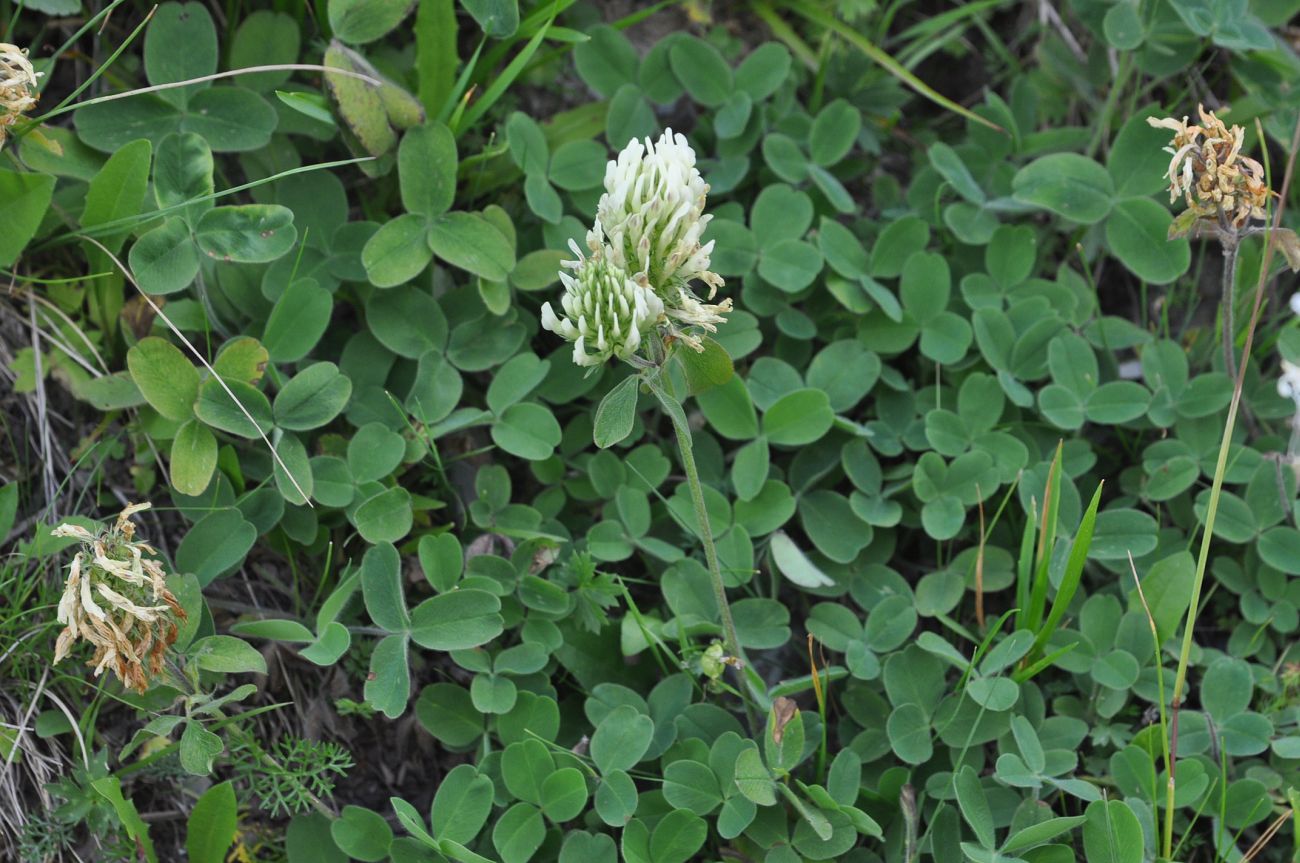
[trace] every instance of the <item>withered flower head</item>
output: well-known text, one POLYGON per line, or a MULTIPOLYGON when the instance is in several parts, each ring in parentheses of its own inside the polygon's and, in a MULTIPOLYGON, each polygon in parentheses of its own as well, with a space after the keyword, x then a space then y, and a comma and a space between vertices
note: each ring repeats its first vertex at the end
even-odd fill
POLYGON ((1175 133, 1170 145, 1164 149, 1172 155, 1167 173, 1171 204, 1182 195, 1194 217, 1210 219, 1225 227, 1241 228, 1252 218, 1262 219, 1269 192, 1264 176, 1264 169, 1258 161, 1241 154, 1245 130, 1240 126, 1227 127, 1215 114, 1198 105, 1201 125, 1189 125, 1188 118, 1147 118, 1150 126, 1168 129, 1175 133))
POLYGON ((35 71, 24 50, 15 45, 0 42, 0 147, 5 142, 8 127, 16 123, 21 115, 36 105, 39 73, 35 71))
POLYGON ((186 614, 165 584, 165 574, 160 562, 145 556, 157 553, 147 544, 134 538, 135 525, 129 520, 132 515, 151 506, 147 503, 128 505, 112 524, 95 533, 70 523, 54 528, 53 535, 79 539, 82 548, 73 558, 56 617, 65 627, 57 638, 54 663, 63 659, 77 640, 84 638, 96 648, 90 663, 96 677, 109 667, 124 685, 142 693, 148 688, 150 678, 162 672, 165 650, 178 638, 177 620, 186 620, 186 614))

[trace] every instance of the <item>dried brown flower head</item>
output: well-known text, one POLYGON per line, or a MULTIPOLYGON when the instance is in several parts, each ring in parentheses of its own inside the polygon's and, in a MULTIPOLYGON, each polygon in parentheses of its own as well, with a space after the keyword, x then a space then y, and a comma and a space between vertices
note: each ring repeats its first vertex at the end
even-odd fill
POLYGON ((1197 217, 1211 219, 1225 227, 1241 228, 1252 218, 1265 218, 1264 207, 1270 192, 1265 182, 1264 169, 1258 161, 1241 154, 1245 130, 1239 126, 1227 127, 1215 114, 1198 105, 1201 125, 1188 125, 1188 118, 1147 118, 1150 126, 1172 130, 1175 135, 1166 151, 1172 154, 1167 174, 1170 184, 1170 203, 1184 195, 1189 210, 1197 217))
POLYGON ((159 562, 144 555, 157 553, 149 545, 134 538, 135 527, 129 517, 150 507, 149 503, 128 505, 111 525, 96 534, 76 525, 64 524, 54 529, 53 535, 78 539, 83 547, 73 558, 56 617, 65 627, 57 639, 54 663, 64 658, 78 639, 84 638, 96 648, 90 663, 96 676, 109 667, 124 685, 143 693, 148 687, 150 678, 162 672, 165 650, 178 638, 177 620, 185 620, 186 614, 165 584, 165 572, 159 562))
POLYGON ((8 128, 18 121, 20 116, 36 105, 39 73, 35 71, 24 50, 12 44, 0 42, 0 147, 5 142, 8 128))

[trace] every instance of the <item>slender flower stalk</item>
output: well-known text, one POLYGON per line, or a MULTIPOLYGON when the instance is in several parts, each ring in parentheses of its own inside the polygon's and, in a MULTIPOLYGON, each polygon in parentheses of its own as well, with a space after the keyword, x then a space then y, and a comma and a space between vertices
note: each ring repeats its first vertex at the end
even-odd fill
POLYGON ((166 585, 162 564, 148 556, 157 553, 150 545, 134 538, 135 527, 130 516, 151 506, 146 503, 126 506, 112 525, 95 534, 77 524, 60 524, 52 534, 81 541, 81 549, 72 560, 63 595, 58 606, 57 621, 65 625, 56 642, 54 662, 62 661, 79 638, 89 641, 96 649, 90 663, 97 677, 108 667, 124 685, 143 693, 149 686, 150 678, 162 673, 165 651, 178 637, 177 620, 186 620, 186 614, 166 585))

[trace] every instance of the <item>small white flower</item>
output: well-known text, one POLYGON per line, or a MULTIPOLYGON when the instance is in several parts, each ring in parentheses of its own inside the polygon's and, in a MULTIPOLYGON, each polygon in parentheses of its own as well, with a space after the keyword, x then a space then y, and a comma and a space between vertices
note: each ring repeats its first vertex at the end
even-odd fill
POLYGON ((709 269, 713 242, 700 243, 711 217, 703 213, 709 188, 695 165, 695 154, 684 136, 666 129, 657 142, 632 140, 607 167, 604 182, 605 192, 599 200, 595 233, 604 236, 613 250, 614 261, 640 281, 646 282, 670 304, 674 289, 698 280, 709 286, 710 299, 724 281, 709 269))
POLYGON ((35 71, 24 50, 13 44, 0 42, 0 147, 5 140, 7 127, 13 125, 21 115, 36 105, 39 73, 35 71))
POLYGON ((1278 382, 1277 388, 1280 396, 1294 400, 1297 405, 1297 410, 1300 410, 1300 366, 1283 359, 1282 364, 1282 374, 1278 382))
POLYGON ((563 263, 575 272, 571 275, 563 271, 559 274, 566 291, 561 299, 564 316, 558 316, 549 302, 543 304, 541 320, 544 328, 574 343, 573 361, 579 366, 596 366, 613 357, 625 359, 635 354, 641 345, 643 334, 658 324, 664 317, 664 304, 649 287, 634 280, 614 262, 612 252, 606 247, 597 247, 590 258, 584 257, 575 244, 570 245, 579 259, 563 263))

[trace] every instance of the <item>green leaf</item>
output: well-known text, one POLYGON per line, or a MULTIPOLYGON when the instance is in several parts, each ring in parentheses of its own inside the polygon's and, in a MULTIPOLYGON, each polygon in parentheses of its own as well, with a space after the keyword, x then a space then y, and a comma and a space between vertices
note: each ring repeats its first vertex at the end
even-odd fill
POLYGON ((292 281, 280 296, 267 319, 262 339, 270 359, 280 362, 295 362, 304 358, 318 343, 328 327, 333 310, 333 298, 329 291, 321 287, 315 279, 304 278, 292 281))
POLYGON ((408 213, 385 222, 370 238, 362 249, 361 258, 368 280, 377 287, 388 288, 403 284, 415 278, 432 261, 433 253, 426 241, 429 220, 423 215, 408 213))
MULTIPOLYGON (((505 39, 514 35, 518 29, 520 21, 519 17, 518 0, 461 0, 461 4, 477 22, 485 35, 495 39, 505 39)), ((508 859, 505 863, 512 863, 508 859)))
POLYGON ((410 696, 410 669, 406 635, 389 635, 380 640, 371 654, 370 667, 363 689, 364 699, 390 719, 396 719, 404 713, 410 696))
POLYGON ((196 419, 190 419, 181 425, 173 441, 170 453, 170 477, 173 487, 182 494, 196 496, 202 493, 208 486, 217 466, 218 450, 216 439, 210 430, 196 419))
POLYGON ((625 439, 631 432, 635 422, 640 380, 637 375, 630 375, 615 386, 602 398, 595 415, 593 430, 593 440, 598 447, 604 449, 614 445, 625 439))
POLYGON ((149 863, 157 863, 157 858, 153 844, 149 836, 148 826, 143 820, 133 802, 123 796, 121 789, 121 780, 114 775, 90 781, 91 788, 111 805, 128 836, 135 841, 149 863))
POLYGON ((637 808, 639 797, 635 784, 626 772, 621 770, 613 770, 602 777, 595 796, 595 808, 602 821, 610 826, 622 827, 628 824, 637 808))
POLYGON ((1153 284, 1168 284, 1187 271, 1191 258, 1189 241, 1185 238, 1169 239, 1168 232, 1174 218, 1164 206, 1148 198, 1132 198, 1118 202, 1107 219, 1105 227, 1106 243, 1118 259, 1132 272, 1144 281, 1153 284))
POLYGON ((774 708, 769 711, 763 739, 764 758, 769 768, 779 776, 790 773, 802 760, 805 740, 803 714, 797 708, 781 730, 778 741, 776 712, 774 708))
POLYGON ((220 509, 207 514, 192 526, 181 541, 175 553, 177 571, 191 573, 198 578, 200 585, 205 586, 218 577, 230 571, 241 563, 257 538, 257 530, 253 525, 245 521, 240 513, 233 509, 220 509))
POLYGON ((452 212, 441 215, 429 224, 428 247, 441 259, 454 266, 491 281, 504 281, 514 267, 515 257, 513 245, 491 222, 479 215, 465 212, 452 212))
MULTIPOLYGON (((636 50, 623 33, 610 26, 601 24, 587 30, 588 40, 577 44, 573 49, 574 63, 578 73, 584 82, 604 98, 611 98, 623 85, 633 85, 637 83, 639 61, 636 50)), ((615 145, 620 147, 626 142, 622 140, 611 140, 615 145)), ((604 155, 602 149, 602 172, 604 155)))
POLYGON ((193 418, 199 391, 199 375, 197 370, 179 349, 166 340, 156 337, 147 337, 128 350, 127 365, 133 380, 148 403, 164 417, 180 422, 193 418))
POLYGON ((555 824, 571 820, 581 814, 585 807, 588 799, 588 792, 585 778, 577 768, 564 767, 547 776, 541 787, 541 806, 544 815, 555 824))
POLYGON ((414 0, 329 0, 328 11, 330 27, 337 38, 352 45, 365 44, 380 39, 400 25, 414 6, 414 0))
MULTIPOLYGON (((1142 592, 1155 624, 1161 644, 1176 633, 1189 605, 1195 574, 1195 562, 1190 552, 1180 551, 1153 564, 1142 579, 1142 592)), ((1133 588, 1127 591, 1130 609, 1140 609, 1142 605, 1137 589, 1133 588)))
POLYGON ((733 440, 750 440, 759 434, 758 420, 748 388, 739 376, 734 375, 723 384, 698 393, 696 397, 698 404, 714 430, 722 437, 733 440))
POLYGON ((181 291, 189 287, 198 273, 200 261, 195 243, 187 225, 182 219, 174 218, 166 221, 160 226, 146 233, 132 246, 127 260, 142 291, 152 295, 164 295, 181 291))
POLYGON ((492 440, 505 451, 515 456, 533 461, 540 461, 549 458, 562 437, 562 431, 552 412, 547 408, 535 403, 519 403, 511 406, 504 411, 493 425, 491 431, 492 440))
POLYGON ((436 683, 423 689, 417 701, 415 712, 419 723, 436 738, 446 745, 459 748, 467 746, 480 738, 484 732, 484 716, 474 708, 469 692, 456 684, 436 683))
POLYGON ((1300 531, 1288 526, 1277 526, 1265 531, 1259 538, 1257 545, 1259 556, 1263 562, 1288 575, 1300 575, 1300 531))
POLYGON ((823 263, 820 251, 814 245, 802 240, 785 238, 766 248, 759 259, 758 270, 760 276, 775 287, 788 293, 797 293, 812 283, 821 271, 823 263))
MULTIPOLYGON (((136 140, 120 148, 109 159, 91 182, 81 220, 84 229, 136 216, 141 212, 147 188, 152 151, 152 146, 148 140, 136 140)), ((129 231, 120 229, 114 233, 101 236, 99 241, 115 254, 120 248, 129 231)), ((91 256, 93 265, 100 268, 112 267, 105 256, 96 248, 92 247, 91 256)))
POLYGON ((479 773, 471 764, 460 764, 444 776, 434 796, 431 811, 431 825, 435 836, 461 843, 472 842, 481 830, 492 810, 494 791, 493 781, 487 776, 479 773))
POLYGON ((650 840, 650 859, 656 863, 685 863, 695 855, 703 845, 708 835, 708 825, 703 819, 691 812, 681 809, 675 809, 663 817, 656 826, 650 840))
POLYGON ((224 379, 237 381, 247 384, 255 384, 263 377, 269 357, 268 351, 257 339, 247 336, 241 336, 232 339, 222 346, 212 364, 213 370, 224 379))
POLYGON ((0 231, 0 266, 11 266, 35 234, 48 209, 55 184, 55 176, 28 172, 20 173, 0 168, 0 199, 5 202, 5 230, 0 231))
POLYGON ((281 257, 293 247, 297 239, 297 232, 293 224, 293 212, 284 206, 265 204, 217 207, 204 214, 195 227, 195 238, 201 251, 213 260, 242 263, 266 263, 281 257))
POLYGON ((546 828, 541 812, 531 804, 520 801, 505 811, 497 821, 492 832, 492 844, 504 863, 527 863, 540 847, 545 838, 546 828))
POLYGON ((1119 800, 1101 800, 1090 803, 1085 812, 1085 821, 1082 832, 1085 855, 1089 863, 1140 863, 1144 860, 1145 838, 1138 818, 1124 802, 1119 800))
POLYGON ((1050 841, 1084 823, 1086 819, 1084 815, 1051 818, 1023 828, 1013 833, 1000 850, 1004 853, 1010 853, 1036 847, 1050 841))
POLYGON ((193 863, 224 863, 227 852, 235 840, 237 828, 237 801, 231 782, 227 781, 210 787, 196 802, 188 818, 185 842, 189 860, 193 863))
POLYGON ((217 379, 209 378, 199 387, 198 398, 193 407, 193 413, 209 426, 246 439, 253 439, 269 432, 274 424, 270 402, 260 390, 239 381, 227 381, 224 387, 217 379))
POLYGON ((770 545, 771 554, 776 565, 781 574, 798 586, 811 589, 835 586, 835 582, 808 559, 793 541, 783 532, 778 531, 772 535, 770 545))
POLYGON ((665 799, 675 808, 689 810, 698 815, 707 815, 723 803, 723 796, 718 786, 718 779, 710 767, 703 763, 684 758, 673 762, 665 768, 663 790, 665 799))
POLYGON ((1245 661, 1224 656, 1214 661, 1205 672, 1200 688, 1202 708, 1220 725, 1247 710, 1252 702, 1254 682, 1250 667, 1245 661))
POLYGON ((728 382, 734 376, 734 368, 731 358, 723 347, 716 341, 706 336, 701 339, 702 351, 698 351, 688 348, 681 350, 677 355, 686 376, 689 395, 695 395, 728 382))
POLYGON ((825 392, 814 389, 800 389, 783 396, 767 410, 763 417, 762 428, 764 434, 772 444, 788 446, 803 446, 818 440, 829 430, 835 420, 829 399, 825 392))
POLYGON ((735 784, 743 796, 761 806, 770 806, 776 803, 776 784, 769 771, 764 764, 756 746, 751 745, 742 751, 735 764, 735 784))
POLYGON ((501 600, 484 590, 461 588, 426 599, 412 610, 410 621, 411 638, 418 644, 432 650, 460 650, 481 646, 501 634, 504 626, 501 610, 501 600))
POLYGON ((223 635, 211 635, 196 641, 189 649, 190 660, 199 668, 204 670, 227 673, 249 673, 266 674, 267 669, 266 661, 258 651, 246 642, 236 637, 223 635))
POLYGON ((1114 187, 1110 174, 1100 165, 1091 159, 1075 153, 1056 153, 1039 158, 1020 169, 1014 177, 1012 187, 1016 200, 1048 210, 1074 222, 1093 224, 1104 218, 1111 209, 1114 187))
POLYGON ((932 145, 927 153, 930 163, 948 182, 958 194, 972 204, 983 206, 986 199, 985 194, 975 181, 969 170, 955 150, 946 144, 939 142, 932 145))
MULTIPOLYGON (((375 156, 381 156, 389 152, 397 142, 397 135, 392 127, 381 95, 372 84, 352 76, 326 74, 325 80, 342 119, 365 152, 375 156)), ((377 74, 373 67, 359 54, 334 39, 325 52, 323 66, 373 77, 377 74)))
POLYGON ((410 619, 406 608, 401 579, 401 559, 395 547, 389 543, 380 543, 367 550, 361 563, 361 583, 366 609, 374 623, 390 633, 403 632, 409 627, 410 619))
POLYGON ((412 502, 410 493, 404 488, 394 487, 382 491, 365 500, 352 514, 352 520, 362 538, 371 543, 398 542, 410 532, 413 522, 412 502))
MULTIPOLYGON (((244 16, 230 46, 230 68, 245 68, 257 65, 290 64, 298 61, 301 39, 298 23, 293 17, 282 12, 259 10, 244 16)), ((269 92, 289 79, 293 72, 286 70, 240 76, 237 80, 239 85, 260 92, 269 92)))
POLYGON ((862 123, 862 112, 843 98, 830 102, 815 116, 809 135, 809 148, 812 159, 820 166, 828 168, 838 163, 849 153, 857 139, 862 123))
POLYGON ((929 760, 933 752, 929 717, 918 705, 909 703, 896 707, 890 714, 886 724, 886 729, 890 744, 895 754, 904 761, 910 764, 923 764, 929 760))
POLYGON ((1113 48, 1123 51, 1132 51, 1141 45, 1145 37, 1144 29, 1136 0, 1124 0, 1113 5, 1107 12, 1103 20, 1103 32, 1107 42, 1113 48))
POLYGON ((709 108, 718 108, 724 104, 734 87, 732 71, 715 47, 693 36, 687 35, 675 40, 669 50, 669 60, 672 71, 694 101, 709 108))
POLYGON ((408 130, 404 136, 398 149, 398 167, 402 202, 407 212, 433 218, 441 215, 451 208, 455 195, 458 158, 455 138, 449 129, 440 122, 408 130))
POLYGON ((961 814, 973 831, 979 844, 986 849, 993 849, 995 845, 994 822, 987 798, 980 782, 979 776, 971 766, 965 765, 953 775, 954 788, 961 814))
POLYGON ((591 757, 602 774, 607 775, 613 771, 628 770, 640 762, 648 749, 653 738, 655 725, 652 719, 632 706, 624 704, 609 712, 596 727, 590 742, 591 757))
POLYGON ((286 383, 273 403, 273 416, 276 424, 285 429, 300 431, 318 428, 331 422, 345 407, 352 393, 352 382, 338 371, 338 367, 328 362, 319 362, 304 368, 286 383))
MULTIPOLYGON (((169 2, 159 6, 146 32, 144 43, 144 66, 150 84, 155 85, 178 82, 208 75, 217 71, 218 51, 216 28, 206 6, 198 2, 181 3, 169 2)), ((176 90, 164 91, 168 100, 183 108, 189 96, 212 85, 204 83, 176 90)))
MULTIPOLYGON (((1110 148, 1107 165, 1114 182, 1117 195, 1121 197, 1152 195, 1167 189, 1168 181, 1165 176, 1170 156, 1162 149, 1169 143, 1171 132, 1166 129, 1152 127, 1147 121, 1148 117, 1160 115, 1159 106, 1151 105, 1132 114, 1124 123, 1110 148)), ((1118 5, 1132 5, 1126 2, 1118 5)))
POLYGON ((344 807, 339 818, 330 823, 330 833, 336 845, 353 859, 373 863, 386 859, 393 842, 393 833, 386 820, 375 811, 359 806, 349 805, 344 807))

